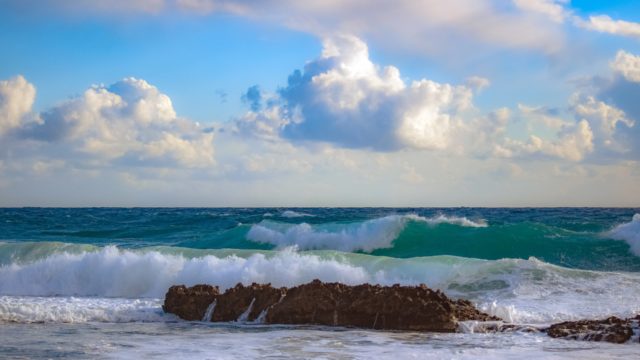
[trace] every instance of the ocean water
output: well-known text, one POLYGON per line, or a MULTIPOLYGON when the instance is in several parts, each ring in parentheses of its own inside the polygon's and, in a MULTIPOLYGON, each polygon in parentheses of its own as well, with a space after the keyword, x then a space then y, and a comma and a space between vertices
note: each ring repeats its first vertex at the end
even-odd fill
POLYGON ((69 209, 25 208, 0 210, 0 358, 169 358, 278 358, 522 358, 523 354, 543 358, 623 358, 640 357, 640 342, 618 345, 550 339, 543 334, 518 332, 491 334, 476 333, 473 322, 461 325, 462 334, 434 334, 237 323, 218 324, 182 321, 160 310, 164 295, 170 285, 208 283, 227 288, 239 283, 268 282, 276 286, 293 286, 317 279, 354 284, 426 284, 453 297, 469 299, 482 309, 511 323, 540 327, 563 320, 640 315, 640 209, 611 208, 529 208, 515 209, 481 208, 354 208, 258 208, 164 209, 125 208, 69 209))

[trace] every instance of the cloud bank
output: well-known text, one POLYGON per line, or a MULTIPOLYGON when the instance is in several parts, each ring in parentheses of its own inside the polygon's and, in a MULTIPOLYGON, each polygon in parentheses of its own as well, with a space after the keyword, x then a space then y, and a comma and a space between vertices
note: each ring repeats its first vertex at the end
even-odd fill
POLYGON ((7 142, 18 143, 28 143, 46 153, 47 146, 55 146, 58 150, 62 148, 67 157, 88 156, 93 159, 105 161, 119 161, 123 163, 152 166, 170 166, 201 167, 215 164, 212 132, 193 122, 177 117, 169 97, 144 80, 133 78, 126 78, 108 87, 96 86, 87 89, 82 95, 64 102, 40 114, 32 114, 32 120, 27 122, 21 121, 31 110, 35 94, 35 87, 19 75, 12 80, 0 82, 0 123, 7 142))

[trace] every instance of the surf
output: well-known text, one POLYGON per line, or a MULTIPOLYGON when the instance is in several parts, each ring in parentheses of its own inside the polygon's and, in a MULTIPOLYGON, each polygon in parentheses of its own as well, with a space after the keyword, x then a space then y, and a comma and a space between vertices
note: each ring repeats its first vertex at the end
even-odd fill
POLYGON ((77 311, 87 313, 77 319, 97 319, 96 304, 104 304, 109 309, 130 309, 129 319, 147 316, 152 320, 154 301, 162 298, 169 287, 175 284, 195 285, 201 283, 215 284, 224 290, 237 284, 270 283, 276 286, 295 286, 316 279, 353 285, 366 283, 386 285, 398 284, 409 285, 426 284, 433 288, 442 289, 448 296, 470 299, 482 310, 501 317, 508 321, 523 323, 539 323, 611 315, 628 316, 640 311, 637 296, 640 291, 640 273, 570 269, 547 263, 535 258, 489 260, 444 256, 398 258, 332 251, 298 251, 294 248, 272 251, 195 250, 160 247, 145 249, 121 249, 114 246, 97 247, 90 251, 55 252, 40 258, 14 262, 0 266, 0 320, 13 321, 9 317, 22 312, 25 319, 44 319, 39 312, 43 307, 41 298, 86 298, 88 303, 71 306, 63 301, 57 304, 61 314, 77 311), (25 302, 22 310, 16 309, 15 297, 36 297, 25 302), (122 301, 95 303, 96 299, 130 299, 122 301), (132 305, 137 300, 141 301, 140 310, 132 305))

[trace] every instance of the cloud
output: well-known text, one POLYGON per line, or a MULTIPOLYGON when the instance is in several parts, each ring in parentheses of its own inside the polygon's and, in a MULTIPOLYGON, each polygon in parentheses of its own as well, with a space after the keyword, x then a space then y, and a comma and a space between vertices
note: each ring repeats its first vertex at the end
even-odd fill
POLYGON ((611 67, 614 72, 623 76, 627 81, 632 82, 640 83, 640 56, 636 56, 626 52, 620 49, 617 54, 615 59, 611 63, 611 67))
POLYGON ((258 112, 262 107, 262 103, 261 105, 263 95, 261 93, 260 89, 258 85, 253 85, 255 86, 250 87, 244 95, 243 93, 242 99, 245 103, 249 104, 250 109, 254 112, 258 112))
POLYGON ((615 20, 606 15, 599 15, 595 16, 591 16, 586 20, 576 17, 573 22, 578 26, 593 31, 615 35, 624 36, 640 39, 640 23, 638 23, 620 20, 615 20))
POLYGON ((495 142, 494 155, 501 157, 513 158, 524 157, 537 157, 542 156, 558 158, 575 162, 582 161, 586 156, 594 151, 594 135, 590 125, 586 120, 581 120, 576 123, 572 122, 550 122, 546 118, 546 113, 535 108, 521 106, 519 109, 520 114, 528 117, 530 122, 536 122, 544 124, 551 130, 557 130, 554 138, 542 137, 531 133, 526 141, 518 140, 506 137, 501 141, 495 142))
POLYGON ((617 149, 625 154, 625 158, 640 159, 640 111, 640 104, 638 100, 640 96, 640 56, 620 50, 610 64, 612 74, 607 77, 593 78, 590 84, 591 90, 594 101, 600 102, 619 111, 609 110, 605 112, 608 116, 602 123, 604 127, 616 128, 613 134, 609 137, 615 142, 613 149, 617 149), (617 121, 612 120, 617 117, 617 121))
POLYGON ((627 129, 634 126, 635 122, 627 118, 625 113, 621 110, 602 101, 598 101, 592 96, 587 96, 575 94, 570 101, 573 110, 577 118, 587 121, 594 132, 595 138, 600 146, 616 152, 626 152, 627 148, 618 137, 619 133, 624 130, 620 125, 624 125, 627 129))
POLYGON ((289 141, 295 144, 328 144, 341 148, 362 149, 389 152, 405 149, 441 151, 453 154, 484 158, 490 157, 542 159, 556 158, 572 162, 580 162, 608 152, 612 154, 625 152, 627 140, 621 134, 635 124, 623 111, 590 95, 573 95, 566 110, 541 106, 535 107, 519 104, 516 109, 500 108, 486 115, 480 115, 473 103, 474 92, 488 84, 489 80, 479 77, 470 77, 465 85, 453 85, 425 79, 410 82, 403 80, 398 69, 393 66, 380 67, 371 61, 366 43, 353 36, 338 36, 325 40, 321 57, 307 63, 303 71, 295 71, 289 76, 287 86, 280 88, 276 94, 266 94, 252 86, 244 97, 249 103, 250 111, 234 122, 234 132, 274 141, 289 141), (513 119, 522 120, 525 136, 515 136, 513 119))
POLYGON ((292 141, 315 141, 326 142, 349 148, 365 148, 386 151, 408 147, 424 149, 445 149, 449 147, 456 132, 463 128, 462 120, 457 115, 472 107, 472 89, 463 85, 455 86, 424 79, 407 83, 401 78, 399 70, 393 66, 379 67, 370 61, 367 45, 358 38, 351 36, 337 36, 325 40, 322 55, 317 59, 308 63, 303 71, 296 71, 289 77, 287 86, 279 90, 278 99, 262 111, 255 111, 260 103, 255 88, 251 88, 245 97, 252 98, 251 111, 236 123, 240 129, 264 136, 281 136, 292 141))
POLYGON ((167 10, 168 6, 173 0, 169 1, 165 0, 120 0, 98 1, 58 0, 5 0, 3 5, 21 12, 28 12, 43 13, 49 15, 57 13, 67 14, 79 16, 94 15, 100 15, 119 16, 131 14, 150 14, 155 15, 167 10))
POLYGON ((120 161, 131 164, 157 166, 207 167, 214 164, 213 134, 196 123, 177 117, 170 98, 142 79, 126 78, 108 87, 96 86, 87 89, 82 95, 64 102, 40 114, 40 120, 36 123, 24 124, 15 135, 25 140, 35 140, 42 144, 57 144, 61 147, 68 149, 67 157, 77 153, 108 161, 120 161))
POLYGON ((466 85, 472 89, 473 89, 477 91, 481 91, 487 87, 491 84, 490 80, 486 78, 478 76, 472 76, 466 79, 466 85))
POLYGON ((568 11, 564 7, 570 0, 513 0, 513 3, 519 8, 523 10, 535 13, 538 13, 548 17, 558 23, 562 23, 568 15, 568 11))
POLYGON ((0 136, 12 130, 22 126, 24 117, 30 112, 35 99, 36 91, 35 87, 31 84, 22 76, 20 75, 8 80, 0 81, 0 136))
POLYGON ((489 46, 500 48, 524 50, 537 50, 547 53, 552 53, 562 50, 564 45, 564 33, 557 22, 558 2, 539 0, 517 0, 517 6, 506 4, 504 0, 425 0, 421 1, 409 0, 383 1, 355 0, 337 1, 315 0, 267 0, 257 1, 235 0, 134 0, 94 1, 52 0, 7 0, 5 6, 19 7, 21 14, 28 11, 41 11, 69 13, 79 16, 103 14, 118 18, 128 15, 164 14, 171 16, 182 16, 186 13, 204 15, 215 13, 225 13, 271 23, 314 34, 322 38, 340 33, 347 33, 376 41, 387 46, 424 54, 453 53, 479 51, 489 46), (540 16, 541 11, 553 16, 540 16))

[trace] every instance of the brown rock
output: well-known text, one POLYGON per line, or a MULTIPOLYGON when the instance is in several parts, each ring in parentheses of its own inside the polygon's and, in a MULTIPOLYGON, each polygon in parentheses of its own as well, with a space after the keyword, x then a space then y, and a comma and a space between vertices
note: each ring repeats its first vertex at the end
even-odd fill
POLYGON ((202 320, 207 308, 216 298, 219 294, 218 287, 214 287, 209 285, 198 285, 188 288, 183 285, 170 287, 165 296, 165 301, 163 307, 164 312, 172 313, 185 320, 195 321, 196 320, 202 320))
POLYGON ((496 319, 478 311, 468 302, 455 302, 446 297, 442 292, 432 290, 424 285, 416 286, 384 286, 366 284, 355 286, 349 286, 338 283, 323 283, 316 279, 313 282, 290 289, 283 301, 269 311, 266 322, 288 324, 315 324, 335 326, 351 326, 376 329, 451 332, 457 330, 458 313, 464 315, 464 320, 470 319, 479 320, 496 319))
POLYGON ((599 341, 603 341, 615 343, 623 343, 629 340, 633 334, 631 323, 631 319, 622 319, 615 317, 610 317, 603 320, 590 320, 572 321, 564 322, 552 325, 547 331, 548 335, 555 338, 561 338, 577 340, 599 341))
POLYGON ((211 321, 218 322, 224 322, 241 320, 244 321, 254 321, 264 312, 279 301, 286 292, 286 288, 273 288, 270 284, 262 285, 254 283, 246 287, 239 283, 233 288, 228 289, 224 294, 217 297, 217 304, 212 316, 211 321), (244 319, 240 318, 244 313, 244 319))
POLYGON ((215 292, 181 286, 173 286, 166 295, 164 310, 188 320, 201 320, 208 306, 215 299, 216 305, 210 321, 253 321, 257 320, 270 324, 310 324, 334 326, 349 326, 374 329, 449 332, 456 331, 458 320, 474 320, 483 321, 499 319, 480 312, 468 301, 462 300, 452 301, 441 292, 432 290, 424 285, 416 286, 383 286, 366 284, 355 286, 350 286, 338 283, 325 283, 315 280, 310 283, 288 289, 256 284, 245 286, 239 284, 222 294, 217 294, 217 288, 207 287, 215 292))
POLYGON ((478 310, 470 301, 463 299, 459 299, 454 302, 455 315, 458 321, 468 321, 472 320, 481 321, 496 321, 501 320, 499 317, 491 316, 478 310))

